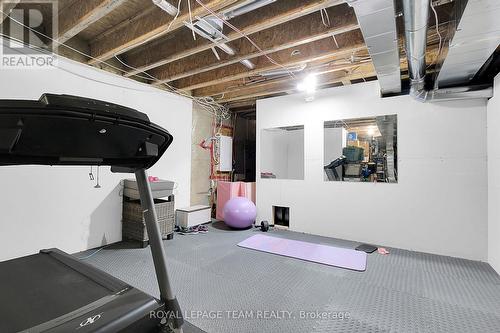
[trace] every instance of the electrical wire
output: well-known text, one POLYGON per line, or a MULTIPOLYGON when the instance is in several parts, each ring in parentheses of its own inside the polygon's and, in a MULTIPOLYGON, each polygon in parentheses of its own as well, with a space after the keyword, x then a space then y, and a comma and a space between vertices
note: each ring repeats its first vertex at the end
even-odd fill
MULTIPOLYGON (((180 8, 182 0, 179 0, 177 8, 177 12, 173 19, 170 23, 164 33, 163 31, 162 34, 165 34, 169 32, 173 24, 177 19, 180 13, 180 8)), ((155 35, 151 37, 154 38, 158 35, 155 35)), ((189 4, 189 0, 188 0, 188 4, 189 4)))
POLYGON ((322 22, 325 27, 330 27, 330 19, 327 11, 326 8, 321 8, 320 11, 322 22))
MULTIPOLYGON (((226 119, 230 117, 229 111, 226 107, 215 102, 214 98, 202 97, 195 97, 190 95, 186 92, 178 89, 166 83, 161 83, 166 87, 169 92, 191 99, 206 111, 210 113, 214 116, 226 119)), ((34 33, 44 37, 56 44, 71 50, 87 58, 92 59, 111 68, 123 73, 129 72, 115 66, 114 65, 85 53, 77 49, 60 42, 43 33, 36 30, 15 19, 10 16, 10 20, 20 25, 34 33)), ((159 81, 159 79, 146 72, 144 72, 132 66, 129 66, 115 55, 114 57, 123 65, 140 73, 147 75, 147 78, 141 75, 135 74, 132 75, 146 80, 159 81)), ((30 45, 13 37, 4 34, 0 34, 2 36, 9 39, 18 42, 47 54, 50 52, 41 48, 30 45)), ((81 77, 81 75, 59 67, 61 69, 81 77)), ((180 11, 179 10, 176 16, 167 29, 167 32, 178 15, 180 11)), ((109 84, 107 83, 83 76, 88 79, 99 82, 109 84)), ((8 16, 7 14, 0 9, 0 13, 8 16)), ((180 5, 182 0, 179 0, 178 9, 180 9, 180 5)), ((118 86, 120 87, 135 90, 129 87, 118 86)))
MULTIPOLYGON (((191 99, 217 118, 223 119, 227 119, 230 117, 229 110, 225 107, 219 104, 212 97, 203 97, 205 98, 194 97, 181 90, 174 87, 165 82, 160 83, 166 87, 167 87, 167 90, 174 93, 191 99)), ((277 66, 283 68, 292 78, 296 79, 296 75, 286 67, 274 60, 261 49, 253 40, 240 30, 227 21, 226 19, 209 8, 200 0, 196 0, 204 9, 219 19, 239 34, 246 39, 272 63, 277 66)), ((41 35, 50 40, 79 54, 96 61, 99 63, 104 64, 120 72, 125 73, 129 72, 104 61, 57 41, 50 37, 23 24, 23 23, 11 18, 15 22, 35 33, 41 35)), ((115 55, 114 57, 123 65, 139 73, 143 73, 149 78, 136 74, 131 75, 137 77, 147 80, 152 80, 161 81, 148 73, 133 67, 126 64, 115 55)), ((180 8, 182 0, 179 0, 176 15, 167 28, 162 34, 168 32, 180 13, 180 8)), ((1 13, 6 14, 0 10, 1 13)))
POLYGON ((195 0, 198 4, 202 6, 205 10, 219 19, 226 24, 226 25, 246 39, 261 53, 273 64, 286 70, 290 76, 294 79, 296 79, 295 74, 288 69, 288 68, 281 64, 276 61, 272 58, 265 52, 246 34, 226 20, 223 16, 215 12, 208 7, 200 0, 195 0))
MULTIPOLYGON (((188 6, 190 22, 191 27, 194 27, 192 17, 192 13, 191 9, 190 0, 188 0, 188 6)), ((196 35, 194 29, 191 29, 193 38, 196 42, 196 35)))
POLYGON ((441 53, 442 45, 442 37, 439 30, 439 21, 437 13, 434 6, 433 1, 430 1, 430 5, 432 10, 434 14, 435 19, 435 23, 436 33, 439 39, 439 43, 437 56, 432 63, 428 66, 426 67, 428 68, 435 64, 441 53))
POLYGON ((111 246, 113 244, 109 244, 104 246, 103 246, 93 252, 89 255, 82 257, 78 258, 78 260, 85 260, 90 258, 98 253, 102 250, 106 248, 107 247, 111 246))

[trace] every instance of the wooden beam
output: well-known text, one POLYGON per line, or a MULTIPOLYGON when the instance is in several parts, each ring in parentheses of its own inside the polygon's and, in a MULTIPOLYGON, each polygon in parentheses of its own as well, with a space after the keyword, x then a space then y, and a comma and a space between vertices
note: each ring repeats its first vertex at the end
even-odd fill
MULTIPOLYGON (((108 34, 104 37, 90 42, 91 50, 91 56, 99 60, 90 59, 88 63, 93 64, 104 61, 131 49, 171 32, 183 26, 183 21, 189 21, 190 14, 188 10, 187 1, 182 1, 180 14, 176 20, 166 12, 155 6, 135 17, 115 30, 112 34, 108 34), (170 30, 166 30, 170 27, 170 30)), ((205 5, 212 10, 217 11, 238 1, 239 0, 206 0, 205 5)), ((202 17, 208 14, 206 10, 197 3, 193 1, 191 3, 191 10, 192 16, 198 16, 202 17)))
POLYGON ((278 83, 291 85, 295 88, 298 82, 304 78, 306 74, 313 72, 319 77, 332 73, 341 73, 339 74, 334 74, 342 76, 346 73, 359 72, 363 70, 366 71, 366 68, 373 68, 372 61, 368 60, 361 63, 356 63, 340 65, 327 66, 323 65, 319 65, 315 68, 311 69, 308 73, 300 74, 294 79, 288 76, 275 79, 267 80, 253 84, 239 85, 234 85, 236 86, 226 88, 222 90, 216 95, 211 95, 215 98, 220 99, 228 98, 228 96, 242 96, 248 93, 247 91, 249 88, 254 89, 259 88, 257 89, 263 90, 270 89, 278 83))
MULTIPOLYGON (((289 77, 284 77, 279 79, 266 81, 250 85, 235 86, 230 88, 219 87, 219 96, 216 101, 222 103, 253 99, 265 96, 270 96, 287 92, 297 92, 295 88, 296 84, 296 80, 294 80, 289 77)), ((345 81, 351 84, 351 80, 376 76, 372 63, 368 61, 364 63, 339 66, 335 65, 328 67, 321 66, 311 71, 318 75, 318 86, 327 86, 333 83, 341 83, 346 86, 345 81)), ((438 46, 434 44, 429 46, 426 55, 426 61, 430 63, 434 62, 438 55, 438 46)), ((407 64, 406 59, 401 59, 400 64, 403 71, 407 70, 407 64)), ((200 91, 194 90, 195 95, 200 96, 200 91)), ((218 97, 214 93, 212 96, 218 97)))
MULTIPOLYGON (((244 90, 233 93, 226 94, 221 98, 216 100, 217 102, 222 103, 233 102, 241 100, 254 99, 261 97, 283 93, 296 92, 295 81, 288 79, 279 79, 281 80, 276 80, 265 85, 259 85, 251 86, 244 90)), ((346 80, 352 80, 377 75, 371 63, 365 63, 367 64, 358 65, 352 72, 348 71, 337 71, 324 73, 317 76, 318 82, 318 87, 321 87, 335 83, 341 83, 346 80)))
POLYGON ((255 109, 256 103, 255 99, 249 99, 251 100, 238 101, 227 103, 227 107, 232 110, 234 109, 251 108, 255 109))
POLYGON ((95 22, 99 20, 127 1, 125 0, 78 0, 65 7, 59 14, 59 33, 58 42, 63 43, 75 36, 95 22))
POLYGON ((21 0, 0 0, 0 10, 4 13, 0 13, 0 25, 1 25, 5 18, 10 14, 11 10, 15 8, 20 1, 21 0))
POLYGON ((296 74, 294 79, 288 75, 284 75, 278 78, 256 78, 252 81, 246 80, 236 80, 217 85, 198 89, 192 91, 194 96, 210 96, 215 97, 226 94, 232 94, 238 91, 244 90, 251 86, 258 86, 263 87, 267 85, 271 85, 278 80, 283 81, 293 81, 295 84, 308 74, 313 72, 317 75, 338 71, 351 71, 352 69, 371 62, 371 60, 369 59, 352 63, 346 63, 343 61, 339 62, 338 60, 342 60, 337 55, 323 61, 319 61, 313 66, 308 66, 307 70, 296 74))
POLYGON ((267 71, 304 64, 329 58, 333 56, 346 55, 350 55, 354 52, 366 49, 360 29, 336 36, 337 43, 331 38, 327 38, 297 47, 292 50, 287 49, 273 53, 270 56, 278 65, 271 63, 269 59, 265 57, 259 57, 254 60, 255 69, 249 70, 238 64, 228 66, 189 77, 174 81, 174 85, 178 88, 184 90, 192 90, 257 75, 267 71), (297 54, 291 53, 297 49, 297 54))
MULTIPOLYGON (((339 4, 343 2, 342 0, 315 0, 311 1, 297 0, 281 0, 256 10, 252 12, 235 18, 230 20, 231 24, 238 28, 243 34, 250 35, 262 31, 289 21, 315 12, 322 8, 339 4)), ((184 29, 176 34, 175 38, 161 42, 153 43, 138 51, 130 54, 126 59, 128 64, 132 67, 137 68, 137 71, 131 71, 130 75, 136 74, 137 72, 149 70, 210 49, 214 45, 207 40, 199 37, 195 42, 189 29, 184 29)), ((240 39, 242 36, 225 25, 223 32, 226 36, 228 42, 240 39)))
POLYGON ((327 9, 329 17, 335 18, 329 28, 322 23, 320 12, 316 12, 248 36, 264 51, 259 51, 244 37, 228 44, 232 48, 237 51, 237 56, 230 56, 222 52, 220 54, 220 60, 216 59, 211 50, 187 57, 151 70, 150 74, 162 81, 168 82, 237 63, 245 59, 252 59, 263 55, 298 46, 359 28, 355 14, 351 7, 346 5, 331 7, 327 9))

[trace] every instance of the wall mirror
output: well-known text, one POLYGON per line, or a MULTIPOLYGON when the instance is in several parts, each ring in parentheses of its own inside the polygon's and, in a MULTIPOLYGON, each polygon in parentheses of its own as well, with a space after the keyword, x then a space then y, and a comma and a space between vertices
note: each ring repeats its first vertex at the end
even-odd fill
POLYGON ((288 179, 304 179, 304 125, 264 129, 261 131, 261 153, 260 167, 261 173, 261 178, 288 179))
POLYGON ((398 179, 397 152, 397 114, 372 117, 329 121, 324 122, 324 180, 331 181, 370 182, 397 183, 398 179))

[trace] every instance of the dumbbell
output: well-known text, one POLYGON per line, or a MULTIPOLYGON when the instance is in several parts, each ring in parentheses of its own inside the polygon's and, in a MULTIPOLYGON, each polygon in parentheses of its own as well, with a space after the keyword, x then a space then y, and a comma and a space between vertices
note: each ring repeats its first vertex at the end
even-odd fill
POLYGON ((257 228, 261 228, 259 229, 263 232, 265 232, 269 231, 270 226, 271 227, 274 227, 274 224, 269 224, 269 222, 267 221, 261 221, 260 225, 256 225, 253 227, 257 228))

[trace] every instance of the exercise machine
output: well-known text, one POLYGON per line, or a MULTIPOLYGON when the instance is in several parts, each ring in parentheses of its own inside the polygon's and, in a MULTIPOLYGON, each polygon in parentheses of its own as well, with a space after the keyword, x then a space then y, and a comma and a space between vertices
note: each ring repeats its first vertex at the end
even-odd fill
POLYGON ((100 101, 72 96, 45 94, 37 101, 15 100, 0 100, 0 165, 78 165, 111 166, 111 171, 133 173, 136 177, 153 259, 160 295, 157 299, 72 256, 57 249, 42 250, 37 254, 6 261, 0 263, 0 332, 159 332, 182 331, 183 323, 182 313, 171 286, 167 270, 166 259, 146 170, 158 161, 174 139, 166 130, 150 122, 147 115, 125 107, 100 101))
POLYGON ((344 170, 345 166, 348 162, 346 156, 342 156, 332 161, 331 163, 324 167, 325 172, 329 181, 339 181, 344 180, 344 175, 345 171, 344 170), (337 171, 337 167, 342 167, 342 177, 340 177, 337 171))

